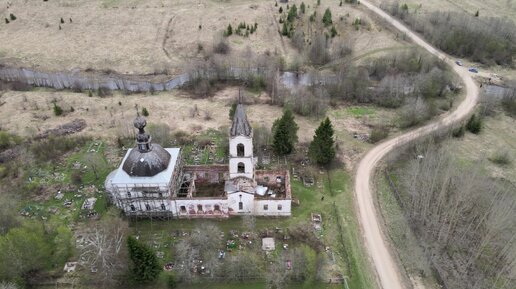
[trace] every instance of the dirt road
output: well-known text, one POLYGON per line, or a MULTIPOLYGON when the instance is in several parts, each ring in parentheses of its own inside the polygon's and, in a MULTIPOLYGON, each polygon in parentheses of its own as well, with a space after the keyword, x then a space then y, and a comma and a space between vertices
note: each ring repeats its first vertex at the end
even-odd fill
POLYGON ((443 127, 457 122, 465 118, 474 109, 479 97, 479 89, 467 70, 454 64, 453 59, 429 44, 397 20, 369 2, 363 0, 359 2, 412 39, 415 43, 450 64, 454 71, 461 77, 466 89, 466 96, 462 103, 452 112, 445 114, 439 119, 425 126, 410 131, 404 134, 381 143, 369 151, 358 164, 355 180, 355 193, 358 209, 359 219, 366 243, 366 247, 373 262, 382 289, 397 289, 409 287, 401 281, 402 272, 391 253, 387 239, 380 226, 381 220, 374 206, 374 193, 372 189, 371 182, 376 166, 383 157, 393 150, 410 141, 433 132, 443 127))

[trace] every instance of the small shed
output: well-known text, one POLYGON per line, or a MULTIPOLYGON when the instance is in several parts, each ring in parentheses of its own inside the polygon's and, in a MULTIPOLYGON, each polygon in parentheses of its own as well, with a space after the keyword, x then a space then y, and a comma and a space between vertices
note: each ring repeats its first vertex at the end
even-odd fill
POLYGON ((265 237, 267 238, 262 238, 262 250, 267 251, 271 251, 275 250, 275 242, 274 238, 270 237, 265 237))

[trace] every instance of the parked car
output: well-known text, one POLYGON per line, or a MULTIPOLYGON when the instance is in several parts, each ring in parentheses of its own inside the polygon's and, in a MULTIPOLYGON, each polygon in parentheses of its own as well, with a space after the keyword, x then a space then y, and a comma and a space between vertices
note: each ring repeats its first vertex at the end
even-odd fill
POLYGON ((455 63, 460 66, 463 66, 463 64, 460 60, 456 60, 455 63))
POLYGON ((474 68, 470 68, 467 70, 473 73, 478 73, 478 69, 474 68))

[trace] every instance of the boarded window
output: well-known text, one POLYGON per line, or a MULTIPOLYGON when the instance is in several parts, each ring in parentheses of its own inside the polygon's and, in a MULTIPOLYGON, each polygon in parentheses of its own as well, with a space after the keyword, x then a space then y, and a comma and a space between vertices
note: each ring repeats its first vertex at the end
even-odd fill
POLYGON ((238 204, 239 207, 239 210, 243 210, 243 202, 239 202, 239 206, 238 204))
POLYGON ((278 204, 277 208, 278 210, 282 210, 282 205, 280 204, 278 204))
POLYGON ((244 163, 240 162, 239 162, 237 166, 238 166, 237 168, 237 172, 240 173, 245 173, 245 167, 244 163))
POLYGON ((237 144, 237 156, 239 157, 243 157, 244 155, 244 145, 242 143, 238 143, 240 144, 237 144))
POLYGON ((266 204, 263 206, 263 210, 267 211, 268 209, 268 204, 266 204))

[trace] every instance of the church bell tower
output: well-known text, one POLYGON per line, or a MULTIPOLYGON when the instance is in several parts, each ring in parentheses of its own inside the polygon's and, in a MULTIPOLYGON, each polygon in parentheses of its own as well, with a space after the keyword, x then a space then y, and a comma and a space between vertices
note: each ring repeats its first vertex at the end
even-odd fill
POLYGON ((254 163, 253 152, 252 129, 248 121, 243 104, 241 104, 239 99, 234 115, 229 135, 229 175, 230 179, 238 177, 245 177, 250 179, 254 179, 254 163))

